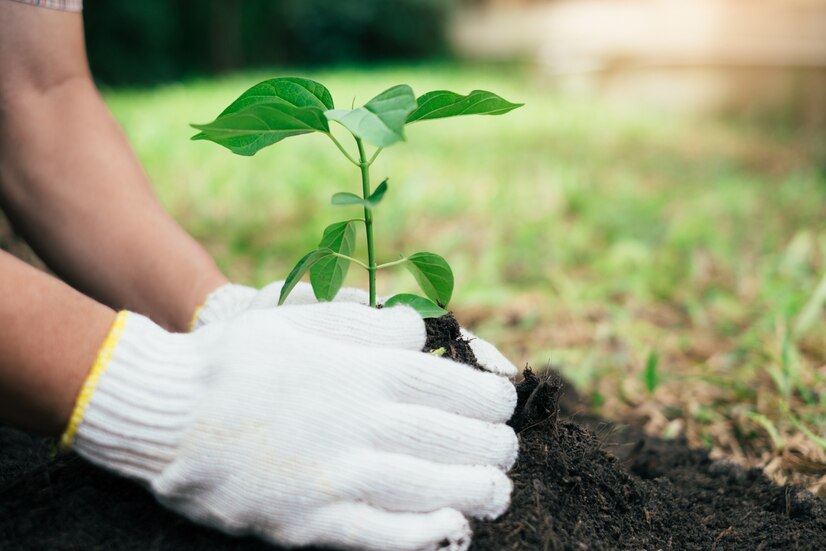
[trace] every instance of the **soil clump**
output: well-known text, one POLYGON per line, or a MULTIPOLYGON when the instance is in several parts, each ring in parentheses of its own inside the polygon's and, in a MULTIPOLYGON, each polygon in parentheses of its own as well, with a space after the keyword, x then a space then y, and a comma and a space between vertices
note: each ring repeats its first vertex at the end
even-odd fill
MULTIPOLYGON (((517 387, 518 407, 510 423, 520 435, 520 456, 510 475, 514 482, 513 502, 507 513, 494 522, 473 521, 473 550, 655 550, 826 549, 826 505, 804 489, 774 486, 759 470, 747 470, 726 462, 710 460, 706 451, 689 448, 683 440, 668 441, 647 437, 639 428, 618 426, 599 418, 577 413, 587 410, 552 369, 537 376, 528 368, 517 387)), ((103 549, 112 550, 279 549, 252 538, 233 538, 192 523, 164 509, 140 486, 91 466, 73 454, 51 457, 51 441, 0 427, 0 549, 103 549)), ((471 349, 461 337, 455 319, 428 321, 426 352, 443 348, 447 357, 475 365, 471 349)))
POLYGON ((477 369, 481 369, 468 341, 462 337, 460 325, 451 312, 439 318, 425 318, 426 340, 423 351, 429 353, 439 352, 442 356, 473 367, 477 369))

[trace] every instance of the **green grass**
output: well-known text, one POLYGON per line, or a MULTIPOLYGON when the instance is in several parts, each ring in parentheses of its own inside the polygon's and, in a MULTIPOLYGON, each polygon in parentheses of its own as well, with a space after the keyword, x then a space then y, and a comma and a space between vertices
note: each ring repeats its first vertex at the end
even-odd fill
MULTIPOLYGON (((593 99, 556 95, 548 83, 517 67, 410 66, 303 73, 328 85, 339 107, 363 102, 390 85, 407 82, 419 93, 441 87, 464 93, 482 87, 528 105, 504 117, 479 117, 424 123, 409 128, 408 143, 387 149, 371 170, 376 183, 389 175, 391 188, 376 215, 378 260, 393 260, 396 253, 430 250, 448 258, 458 278, 453 303, 458 315, 496 343, 518 364, 557 365, 606 415, 643 418, 651 431, 665 435, 686 434, 693 443, 708 443, 741 460, 764 465, 774 457, 784 464, 772 474, 814 480, 786 462, 791 451, 826 469, 826 334, 823 311, 826 287, 816 292, 826 270, 826 137, 825 129, 721 117, 691 117, 646 108, 619 110, 593 99)), ((206 245, 232 280, 259 286, 284 277, 303 252, 315 246, 326 224, 358 212, 329 205, 329 196, 336 191, 359 191, 358 173, 322 136, 310 135, 288 140, 245 159, 212 144, 189 141, 189 122, 207 122, 248 86, 278 71, 167 86, 148 91, 111 91, 105 97, 125 128, 162 199, 175 218, 206 245)), ((416 290, 412 278, 404 270, 379 276, 380 294, 416 290)), ((347 283, 366 287, 366 275, 353 269, 347 283)))

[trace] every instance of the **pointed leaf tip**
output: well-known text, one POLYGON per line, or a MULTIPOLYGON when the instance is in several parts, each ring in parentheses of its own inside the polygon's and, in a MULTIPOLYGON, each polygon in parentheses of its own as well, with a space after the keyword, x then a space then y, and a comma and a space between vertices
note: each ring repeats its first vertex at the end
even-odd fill
POLYGON ((417 108, 407 117, 407 123, 425 120, 475 114, 482 115, 501 115, 524 105, 510 102, 491 92, 483 90, 475 90, 465 96, 446 90, 438 90, 426 93, 417 99, 417 108))
POLYGON ((329 133, 329 126, 323 112, 334 107, 330 92, 318 82, 297 77, 280 77, 261 82, 248 89, 232 103, 211 123, 190 125, 200 131, 192 140, 210 140, 229 149, 236 154, 251 156, 261 149, 289 137, 316 131, 329 133))
POLYGON ((300 259, 285 280, 280 293, 278 305, 282 305, 293 289, 301 279, 308 269, 309 269, 319 261, 332 255, 334 253, 329 249, 318 249, 308 253, 300 259))
POLYGON ((388 180, 386 177, 376 188, 367 200, 371 207, 375 207, 380 203, 388 189, 388 180))

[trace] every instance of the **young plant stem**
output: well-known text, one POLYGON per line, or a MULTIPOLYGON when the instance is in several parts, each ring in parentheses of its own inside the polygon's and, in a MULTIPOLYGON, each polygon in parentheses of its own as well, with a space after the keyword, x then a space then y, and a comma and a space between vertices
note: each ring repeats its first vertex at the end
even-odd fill
MULTIPOLYGON (((372 210, 366 207, 364 209, 364 218, 366 233, 368 260, 369 288, 369 305, 374 307, 376 303, 376 265, 374 251, 372 219, 372 210)), ((355 138, 357 144, 359 155, 359 166, 361 170, 363 197, 366 201, 370 195, 369 169, 370 163, 367 159, 361 138, 355 138)))
MULTIPOLYGON (((362 267, 366 270, 370 270, 369 269, 368 265, 355 258, 339 253, 333 252, 333 256, 345 259, 354 263, 362 267)), ((384 266, 377 266, 378 270, 384 266)))
POLYGON ((344 156, 353 164, 357 166, 361 165, 348 153, 337 139, 331 133, 327 133, 327 135, 337 147, 344 156))
POLYGON ((372 165, 373 163, 376 159, 383 149, 382 147, 378 147, 368 162, 368 165, 372 165))

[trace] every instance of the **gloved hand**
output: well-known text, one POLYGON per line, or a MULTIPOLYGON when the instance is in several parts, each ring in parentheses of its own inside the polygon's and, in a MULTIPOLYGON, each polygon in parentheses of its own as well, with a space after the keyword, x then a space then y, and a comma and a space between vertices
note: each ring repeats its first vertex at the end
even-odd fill
POLYGON ((508 380, 420 352, 425 337, 422 319, 409 307, 397 307, 379 310, 353 303, 324 303, 245 311, 226 322, 216 321, 188 334, 171 334, 143 316, 121 311, 85 383, 62 442, 95 464, 143 482, 163 505, 191 519, 231 534, 252 534, 283 545, 318 544, 370 550, 466 550, 471 532, 465 516, 493 519, 508 507, 512 485, 505 474, 517 457, 517 438, 505 423, 515 406, 515 388, 508 380))
MULTIPOLYGON (((213 321, 230 319, 244 310, 274 307, 278 302, 283 281, 276 281, 259 290, 246 286, 234 284, 224 285, 209 295, 204 305, 195 312, 191 328, 196 329, 213 321)), ((496 347, 462 327, 461 335, 467 341, 477 360, 478 364, 488 371, 507 377, 515 377, 518 370, 496 347)), ((311 286, 307 283, 299 282, 292 291, 285 302, 286 305, 316 304, 317 300, 311 286)), ((361 304, 368 304, 369 296, 367 292, 360 289, 344 287, 340 290, 333 302, 353 302, 361 304)), ((379 297, 379 303, 384 301, 379 297)))

